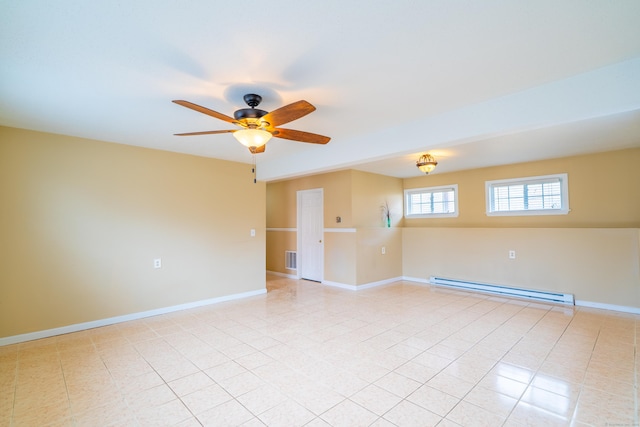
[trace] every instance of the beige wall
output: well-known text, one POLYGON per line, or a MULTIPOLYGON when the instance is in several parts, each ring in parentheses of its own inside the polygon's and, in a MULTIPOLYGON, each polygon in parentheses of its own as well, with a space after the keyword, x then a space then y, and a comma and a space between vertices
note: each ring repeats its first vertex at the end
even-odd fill
POLYGON ((402 229, 395 227, 388 228, 378 227, 376 228, 371 227, 358 229, 357 234, 357 278, 356 285, 362 285, 400 277, 403 275, 402 268, 402 258, 403 254, 402 241, 402 229), (385 247, 385 254, 382 254, 381 247, 385 247))
POLYGON ((324 221, 325 227, 352 227, 351 192, 351 171, 336 172, 316 175, 295 179, 271 183, 267 184, 267 228, 295 228, 297 224, 297 191, 323 188, 324 198, 324 221), (336 225, 335 216, 341 216, 343 221, 336 225))
POLYGON ((386 227, 386 222, 383 217, 382 206, 388 204, 391 215, 391 223, 392 227, 403 227, 403 184, 402 179, 370 173, 352 170, 352 207, 354 223, 354 227, 386 227))
POLYGON ((297 233, 294 231, 267 230, 266 241, 266 269, 269 271, 292 275, 295 274, 295 270, 289 270, 285 269, 285 251, 296 251, 297 245, 297 233))
POLYGON ((7 128, 0 128, 0 302, 0 338, 251 291, 265 289, 265 183, 254 184, 249 169, 243 164, 83 139, 7 128), (162 258, 162 269, 153 269, 153 258, 162 258), (250 238, 250 228, 256 229, 257 237, 250 238))
POLYGON ((405 276, 425 280, 432 276, 574 294, 576 300, 640 308, 640 254, 639 243, 640 233, 638 229, 606 228, 443 228, 405 228, 403 235, 403 270, 405 276), (516 259, 508 259, 509 250, 516 250, 516 259))
POLYGON ((352 170, 348 170, 271 183, 267 184, 267 227, 276 229, 267 231, 267 270, 291 275, 295 272, 284 269, 284 250, 296 250, 296 191, 322 188, 324 196, 324 224, 325 230, 324 247, 324 281, 354 286, 380 281, 401 276, 402 256, 401 233, 397 227, 402 224, 402 179, 395 178, 352 170), (382 219, 381 207, 387 201, 391 209, 393 231, 388 230, 382 219), (387 247, 387 255, 381 255, 381 246, 387 247), (292 228, 295 232, 278 230, 279 228, 292 228), (350 229, 338 233, 330 229, 350 229), (341 223, 336 223, 336 216, 342 217, 341 223))
MULTIPOLYGON (((569 293, 573 293, 576 300, 640 308, 640 169, 640 148, 611 152, 425 176, 402 180, 364 172, 352 171, 321 175, 267 185, 268 200, 273 194, 276 204, 269 200, 268 223, 276 227, 295 227, 295 190, 325 187, 325 227, 338 227, 333 222, 338 210, 343 217, 342 227, 352 227, 353 233, 325 233, 325 280, 358 286, 400 276, 424 280, 436 276, 569 293), (570 214, 554 216, 486 217, 484 181, 559 173, 568 173, 570 214), (460 215, 456 218, 426 219, 403 219, 403 189, 437 186, 458 183, 460 215), (332 201, 326 187, 341 188, 340 208, 327 212, 326 205, 332 201), (392 229, 383 228, 380 207, 386 200, 390 203, 393 222, 392 229), (510 260, 507 253, 516 250, 516 260, 510 260), (349 201, 352 209, 344 208, 349 201), (381 255, 382 245, 387 254, 381 255)), ((288 237, 269 232, 267 256, 281 257, 278 263, 284 266, 283 253, 270 255, 272 246, 283 252, 281 241, 286 240, 290 250, 295 246, 295 232, 284 232, 288 237)))
POLYGON ((640 308, 640 252, 638 243, 640 220, 640 148, 611 152, 427 176, 405 180, 405 189, 458 183, 459 195, 459 217, 438 219, 406 219, 403 237, 403 274, 423 280, 436 276, 559 292, 574 293, 576 300, 640 308), (564 215, 501 217, 486 217, 484 181, 568 172, 570 214, 564 215), (508 259, 508 250, 516 250, 516 260, 508 259))
MULTIPOLYGON (((324 226, 328 228, 347 228, 352 227, 351 184, 351 171, 341 171, 270 183, 266 187, 266 222, 268 229, 266 243, 266 263, 268 271, 286 274, 295 274, 295 271, 285 269, 284 252, 288 250, 297 251, 297 191, 323 188, 324 226), (343 219, 339 224, 335 222, 336 215, 343 219), (290 229, 293 231, 272 230, 275 229, 290 229)), ((325 254, 333 253, 332 240, 325 238, 325 254)), ((324 277, 333 277, 332 272, 325 269, 324 277)), ((325 266, 329 263, 325 257, 325 266)), ((344 271, 337 274, 344 275, 344 271)))
POLYGON ((402 236, 401 229, 403 222, 403 192, 401 179, 382 175, 352 170, 352 201, 354 224, 357 229, 356 242, 356 268, 357 274, 356 285, 363 285, 402 276, 402 236), (388 204, 392 227, 388 229, 381 207, 388 204), (385 254, 380 250, 385 247, 385 254))
POLYGON ((458 184, 459 214, 458 218, 420 219, 405 219, 404 227, 589 227, 611 227, 636 228, 640 227, 640 156, 640 148, 617 151, 487 168, 469 170, 458 172, 438 174, 403 180, 405 189, 454 184, 458 184), (487 217, 485 203, 485 181, 554 174, 568 173, 570 214, 564 215, 496 217, 487 217))
POLYGON ((348 233, 325 233, 324 260, 325 264, 324 271, 324 281, 350 285, 357 285, 357 236, 353 231, 348 233))

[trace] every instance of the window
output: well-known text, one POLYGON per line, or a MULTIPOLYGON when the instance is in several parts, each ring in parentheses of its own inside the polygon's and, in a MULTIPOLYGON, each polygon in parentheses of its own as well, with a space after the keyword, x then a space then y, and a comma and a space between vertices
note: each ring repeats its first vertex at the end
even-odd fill
POLYGON ((569 213, 568 198, 568 178, 567 174, 552 175, 493 181, 486 181, 486 203, 487 215, 491 216, 502 215, 542 215, 565 214, 569 213))
POLYGON ((457 194, 457 185, 450 185, 448 186, 423 188, 407 190, 404 191, 405 197, 405 218, 411 218, 458 217, 457 194))

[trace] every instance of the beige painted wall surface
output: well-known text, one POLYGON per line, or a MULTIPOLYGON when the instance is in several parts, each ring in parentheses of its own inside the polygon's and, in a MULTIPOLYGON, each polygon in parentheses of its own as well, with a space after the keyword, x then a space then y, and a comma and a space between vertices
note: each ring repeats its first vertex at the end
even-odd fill
POLYGON ((0 128, 0 293, 0 337, 22 334, 265 288, 265 183, 254 184, 248 168, 242 164, 57 135, 6 128, 0 128), (153 269, 153 258, 162 258, 162 269, 153 269), (257 229, 257 237, 250 238, 250 228, 257 229))
MULTIPOLYGON (((402 270, 401 232, 398 226, 402 224, 402 179, 352 170, 307 177, 267 184, 267 224, 269 228, 296 228, 296 191, 322 187, 324 194, 324 228, 354 228, 356 232, 338 233, 325 231, 324 280, 349 285, 359 285, 401 276, 402 270), (383 220, 381 207, 387 200, 390 205, 393 223, 392 231, 387 228, 383 220), (381 245, 390 248, 389 256, 378 258, 381 245), (342 217, 341 223, 336 223, 336 216, 342 217)), ((295 233, 272 230, 267 233, 267 270, 292 274, 284 269, 284 249, 295 249, 295 233)))
POLYGON ((357 232, 357 284, 360 285, 372 283, 402 276, 402 229, 395 227, 389 228, 378 227, 374 228, 359 228, 357 232), (385 247, 385 254, 382 254, 382 247, 385 247))
POLYGON ((349 285, 357 285, 357 238, 355 232, 330 232, 325 234, 325 247, 324 258, 325 262, 324 273, 324 281, 332 282, 349 285))
POLYGON ((291 275, 295 275, 298 273, 294 270, 287 270, 285 267, 285 251, 296 251, 297 245, 297 233, 294 231, 278 231, 268 230, 266 238, 266 270, 291 275))
POLYGON ((458 218, 405 219, 404 227, 576 227, 580 228, 605 227, 640 228, 640 148, 625 150, 518 164, 431 175, 404 180, 404 188, 408 189, 453 184, 458 184, 459 214, 458 218), (485 190, 485 181, 554 174, 568 173, 570 214, 564 215, 492 217, 486 216, 485 190))
MULTIPOLYGON (((332 173, 322 174, 266 184, 266 222, 268 228, 289 228, 295 231, 282 231, 268 230, 267 235, 266 248, 267 270, 287 274, 297 274, 297 272, 284 269, 284 250, 297 250, 297 191, 323 188, 324 228, 352 228, 351 195, 351 171, 342 171, 332 173), (336 223, 336 216, 341 216, 341 223, 336 223)), ((350 239, 343 236, 332 237, 335 233, 325 233, 325 264, 324 279, 339 281, 337 278, 349 280, 347 283, 355 284, 355 249, 350 239)))
POLYGON ((635 307, 640 307, 640 266, 639 229, 596 228, 592 229, 567 228, 407 228, 403 230, 403 271, 405 276, 421 279, 427 279, 433 276, 560 292, 573 293, 576 300, 635 307), (516 250, 516 259, 508 259, 508 250, 516 250))
POLYGON ((297 228, 297 191, 322 188, 324 197, 324 227, 341 228, 352 227, 351 196, 351 171, 342 171, 331 173, 323 174, 267 184, 267 228, 297 228), (337 215, 342 217, 342 222, 338 224, 334 221, 337 215))
POLYGON ((401 227, 403 224, 403 184, 402 179, 354 170, 352 173, 352 202, 353 222, 355 227, 387 227, 386 220, 383 215, 382 207, 387 203, 391 214, 391 227, 401 227))

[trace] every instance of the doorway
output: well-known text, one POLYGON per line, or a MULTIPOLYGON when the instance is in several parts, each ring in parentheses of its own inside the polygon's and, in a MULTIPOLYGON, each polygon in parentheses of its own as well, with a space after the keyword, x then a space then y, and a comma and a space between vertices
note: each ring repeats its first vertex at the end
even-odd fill
POLYGON ((323 281, 324 264, 324 223, 323 200, 323 189, 302 190, 297 192, 297 244, 298 252, 297 256, 298 270, 298 274, 300 278, 319 282, 323 281))

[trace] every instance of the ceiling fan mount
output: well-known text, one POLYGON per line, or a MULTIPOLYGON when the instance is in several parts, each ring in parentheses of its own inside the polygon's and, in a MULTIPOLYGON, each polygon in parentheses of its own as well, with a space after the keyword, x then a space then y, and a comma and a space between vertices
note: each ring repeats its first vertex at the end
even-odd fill
POLYGON ((246 94, 243 98, 245 102, 250 108, 246 108, 240 109, 234 112, 234 118, 239 121, 246 119, 258 119, 269 113, 265 111, 260 109, 255 108, 261 103, 262 99, 261 95, 253 94, 246 94))
POLYGON ((240 109, 234 112, 234 117, 229 116, 185 100, 173 100, 174 103, 240 127, 240 129, 218 130, 174 134, 178 136, 188 136, 233 133, 235 138, 250 149, 248 150, 253 154, 264 152, 266 142, 272 137, 314 144, 325 144, 330 141, 330 137, 303 131, 281 128, 279 126, 301 118, 314 111, 315 107, 307 101, 301 100, 284 106, 270 112, 255 108, 262 102, 262 96, 255 94, 247 94, 243 97, 249 108, 240 109), (249 135, 248 129, 254 132, 253 136, 249 135))

